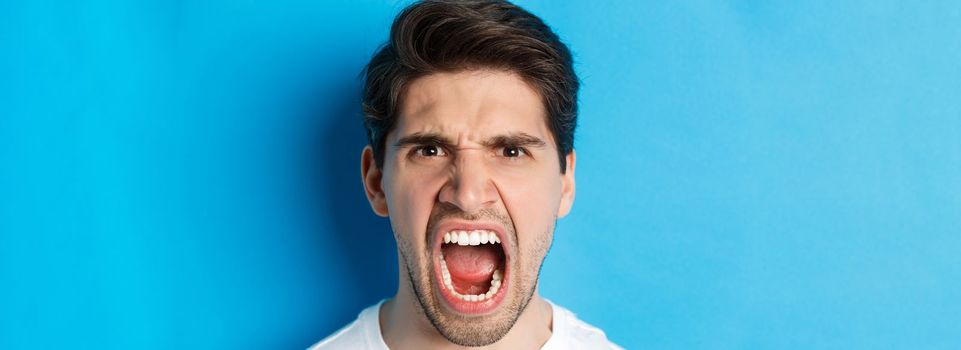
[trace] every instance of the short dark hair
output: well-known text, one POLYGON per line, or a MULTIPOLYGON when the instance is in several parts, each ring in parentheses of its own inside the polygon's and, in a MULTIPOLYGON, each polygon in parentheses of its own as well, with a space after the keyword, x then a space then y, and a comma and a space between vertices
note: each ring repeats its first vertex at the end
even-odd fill
POLYGON ((566 170, 566 156, 572 152, 577 115, 577 96, 579 82, 572 65, 572 56, 568 48, 542 20, 529 12, 507 1, 455 1, 425 0, 408 6, 397 16, 392 25, 389 40, 373 55, 364 72, 365 80, 362 101, 365 127, 376 165, 382 169, 384 165, 386 136, 396 124, 398 106, 409 83, 418 78, 434 73, 486 68, 504 70, 518 74, 540 94, 547 112, 548 124, 558 149, 561 174, 566 170))

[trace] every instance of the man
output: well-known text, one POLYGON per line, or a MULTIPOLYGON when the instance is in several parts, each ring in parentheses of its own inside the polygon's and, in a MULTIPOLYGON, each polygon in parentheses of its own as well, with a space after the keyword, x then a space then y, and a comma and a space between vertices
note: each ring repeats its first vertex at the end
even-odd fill
POLYGON ((362 311, 356 321, 315 345, 311 349, 439 349, 473 347, 496 349, 617 349, 601 331, 581 321, 569 311, 540 297, 536 289, 539 271, 552 240, 556 219, 569 213, 575 193, 573 136, 576 120, 578 82, 569 50, 539 18, 505 1, 423 1, 403 9, 393 24, 388 43, 376 53, 367 66, 363 105, 370 144, 362 152, 362 178, 371 207, 377 215, 389 217, 398 248, 400 281, 396 296, 362 311))

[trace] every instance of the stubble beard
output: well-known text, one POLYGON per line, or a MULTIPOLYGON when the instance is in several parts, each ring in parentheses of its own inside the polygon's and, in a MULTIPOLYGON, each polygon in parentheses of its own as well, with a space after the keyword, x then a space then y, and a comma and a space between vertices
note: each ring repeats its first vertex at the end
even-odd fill
POLYGON ((420 305, 420 310, 442 336, 452 343, 462 346, 474 347, 490 345, 500 340, 510 331, 530 302, 535 291, 544 259, 551 246, 554 224, 537 240, 534 246, 524 250, 524 256, 517 254, 522 250, 515 245, 508 268, 511 272, 506 298, 495 313, 483 316, 464 316, 449 311, 442 306, 439 293, 441 287, 433 277, 434 271, 432 244, 430 234, 435 228, 435 224, 444 218, 455 217, 467 220, 490 219, 502 223, 512 237, 514 242, 518 242, 512 221, 507 217, 491 210, 484 210, 476 214, 469 215, 448 207, 442 207, 435 210, 428 223, 425 238, 427 249, 420 253, 416 252, 406 235, 398 234, 396 229, 393 230, 400 254, 408 273, 408 281, 420 305))

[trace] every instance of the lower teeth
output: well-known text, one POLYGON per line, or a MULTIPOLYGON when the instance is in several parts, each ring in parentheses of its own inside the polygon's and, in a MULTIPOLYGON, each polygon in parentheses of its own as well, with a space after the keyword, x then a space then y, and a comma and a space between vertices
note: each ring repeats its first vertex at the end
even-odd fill
POLYGON ((493 274, 491 284, 489 289, 486 293, 474 295, 470 294, 466 295, 458 293, 452 285, 451 277, 446 265, 446 261, 444 259, 442 254, 440 258, 441 263, 440 266, 444 283, 447 288, 455 297, 466 301, 477 302, 489 299, 498 292, 502 282, 502 274, 499 269, 495 270, 493 274))

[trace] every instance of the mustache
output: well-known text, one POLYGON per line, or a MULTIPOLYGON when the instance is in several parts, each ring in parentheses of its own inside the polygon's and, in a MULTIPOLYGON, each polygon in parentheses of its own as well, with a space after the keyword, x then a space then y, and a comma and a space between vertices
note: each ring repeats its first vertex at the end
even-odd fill
MULTIPOLYGON (((509 216, 494 209, 486 208, 480 210, 476 212, 470 213, 465 212, 456 206, 448 203, 438 203, 434 208, 428 221, 427 230, 428 236, 432 233, 436 234, 436 227, 438 223, 444 219, 458 219, 468 221, 493 221, 499 223, 513 235, 514 230, 512 221, 509 216)), ((427 237, 429 239, 433 238, 427 237)))

